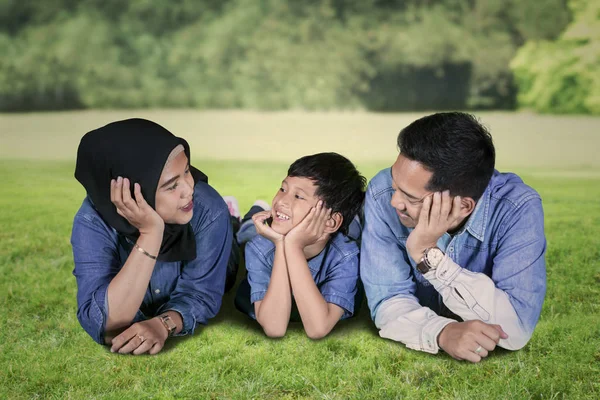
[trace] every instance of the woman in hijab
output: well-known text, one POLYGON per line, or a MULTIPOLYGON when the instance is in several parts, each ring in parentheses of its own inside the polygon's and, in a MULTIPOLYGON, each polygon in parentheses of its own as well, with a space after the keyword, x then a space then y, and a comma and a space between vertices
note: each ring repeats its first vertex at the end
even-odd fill
POLYGON ((198 324, 205 324, 220 308, 227 274, 235 276, 237 248, 231 246, 233 230, 227 206, 219 194, 208 184, 206 175, 190 165, 190 150, 186 141, 173 135, 160 125, 144 119, 131 119, 112 123, 88 133, 82 138, 78 151, 75 176, 87 191, 87 196, 75 217, 71 239, 78 290, 78 320, 87 333, 98 343, 111 345, 112 352, 140 354, 156 354, 162 349, 167 337, 192 334, 198 324))

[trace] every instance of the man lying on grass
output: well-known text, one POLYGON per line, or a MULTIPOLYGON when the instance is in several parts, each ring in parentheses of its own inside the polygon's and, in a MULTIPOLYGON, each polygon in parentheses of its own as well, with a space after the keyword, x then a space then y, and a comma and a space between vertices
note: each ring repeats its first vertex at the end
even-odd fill
POLYGON ((348 237, 349 229, 355 238, 360 228, 354 219, 362 205, 366 180, 349 160, 335 153, 322 153, 301 158, 293 163, 272 202, 272 209, 266 210, 255 205, 247 215, 238 234, 238 240, 242 243, 253 237, 245 246, 245 259, 248 276, 240 285, 236 298, 236 308, 256 319, 269 337, 284 337, 291 316, 294 321, 294 302, 307 335, 314 340, 326 336, 341 318, 348 318, 354 314, 359 280, 359 249, 357 243, 348 237))
POLYGON ((400 153, 392 167, 381 171, 370 182, 366 193, 360 269, 372 317, 382 337, 402 342, 409 348, 434 353, 440 348, 455 358, 477 362, 498 346, 512 350, 520 349, 529 341, 540 314, 546 289, 545 255, 546 247, 541 198, 515 174, 495 172, 495 151, 490 133, 472 116, 462 113, 440 113, 421 118, 401 131, 397 142, 400 153))

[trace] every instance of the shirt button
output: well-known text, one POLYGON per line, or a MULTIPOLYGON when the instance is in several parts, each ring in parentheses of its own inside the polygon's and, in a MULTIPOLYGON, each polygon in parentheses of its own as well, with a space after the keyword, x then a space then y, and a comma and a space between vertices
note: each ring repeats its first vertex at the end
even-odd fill
POLYGON ((159 289, 155 289, 155 293, 158 294, 160 293, 160 290, 159 289))

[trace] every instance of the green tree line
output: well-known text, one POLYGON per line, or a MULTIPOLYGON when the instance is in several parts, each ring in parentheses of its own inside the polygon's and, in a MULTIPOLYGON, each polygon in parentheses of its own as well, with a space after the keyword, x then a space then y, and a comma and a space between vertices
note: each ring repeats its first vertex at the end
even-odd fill
MULTIPOLYGON (((0 111, 88 108, 164 107, 282 109, 365 109, 383 111, 458 108, 484 109, 515 108, 517 99, 525 106, 552 112, 545 104, 538 105, 539 92, 547 86, 530 66, 539 60, 538 51, 552 51, 573 38, 564 29, 577 26, 577 18, 585 13, 561 0, 185 0, 162 2, 147 0, 48 0, 42 1, 0 0, 0 111)), ((563 108, 558 111, 592 112, 598 103, 597 94, 592 106, 563 108)), ((588 2, 572 0, 583 8, 588 2)))

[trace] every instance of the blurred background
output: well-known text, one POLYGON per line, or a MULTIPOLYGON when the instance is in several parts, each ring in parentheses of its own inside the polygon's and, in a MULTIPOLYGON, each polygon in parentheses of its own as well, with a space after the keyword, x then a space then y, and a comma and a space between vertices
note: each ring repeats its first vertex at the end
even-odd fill
POLYGON ((412 111, 442 109, 499 110, 529 109, 544 113, 600 114, 600 1, 594 0, 175 0, 161 2, 148 0, 0 0, 0 111, 70 110, 93 108, 186 108, 203 109, 412 111))

